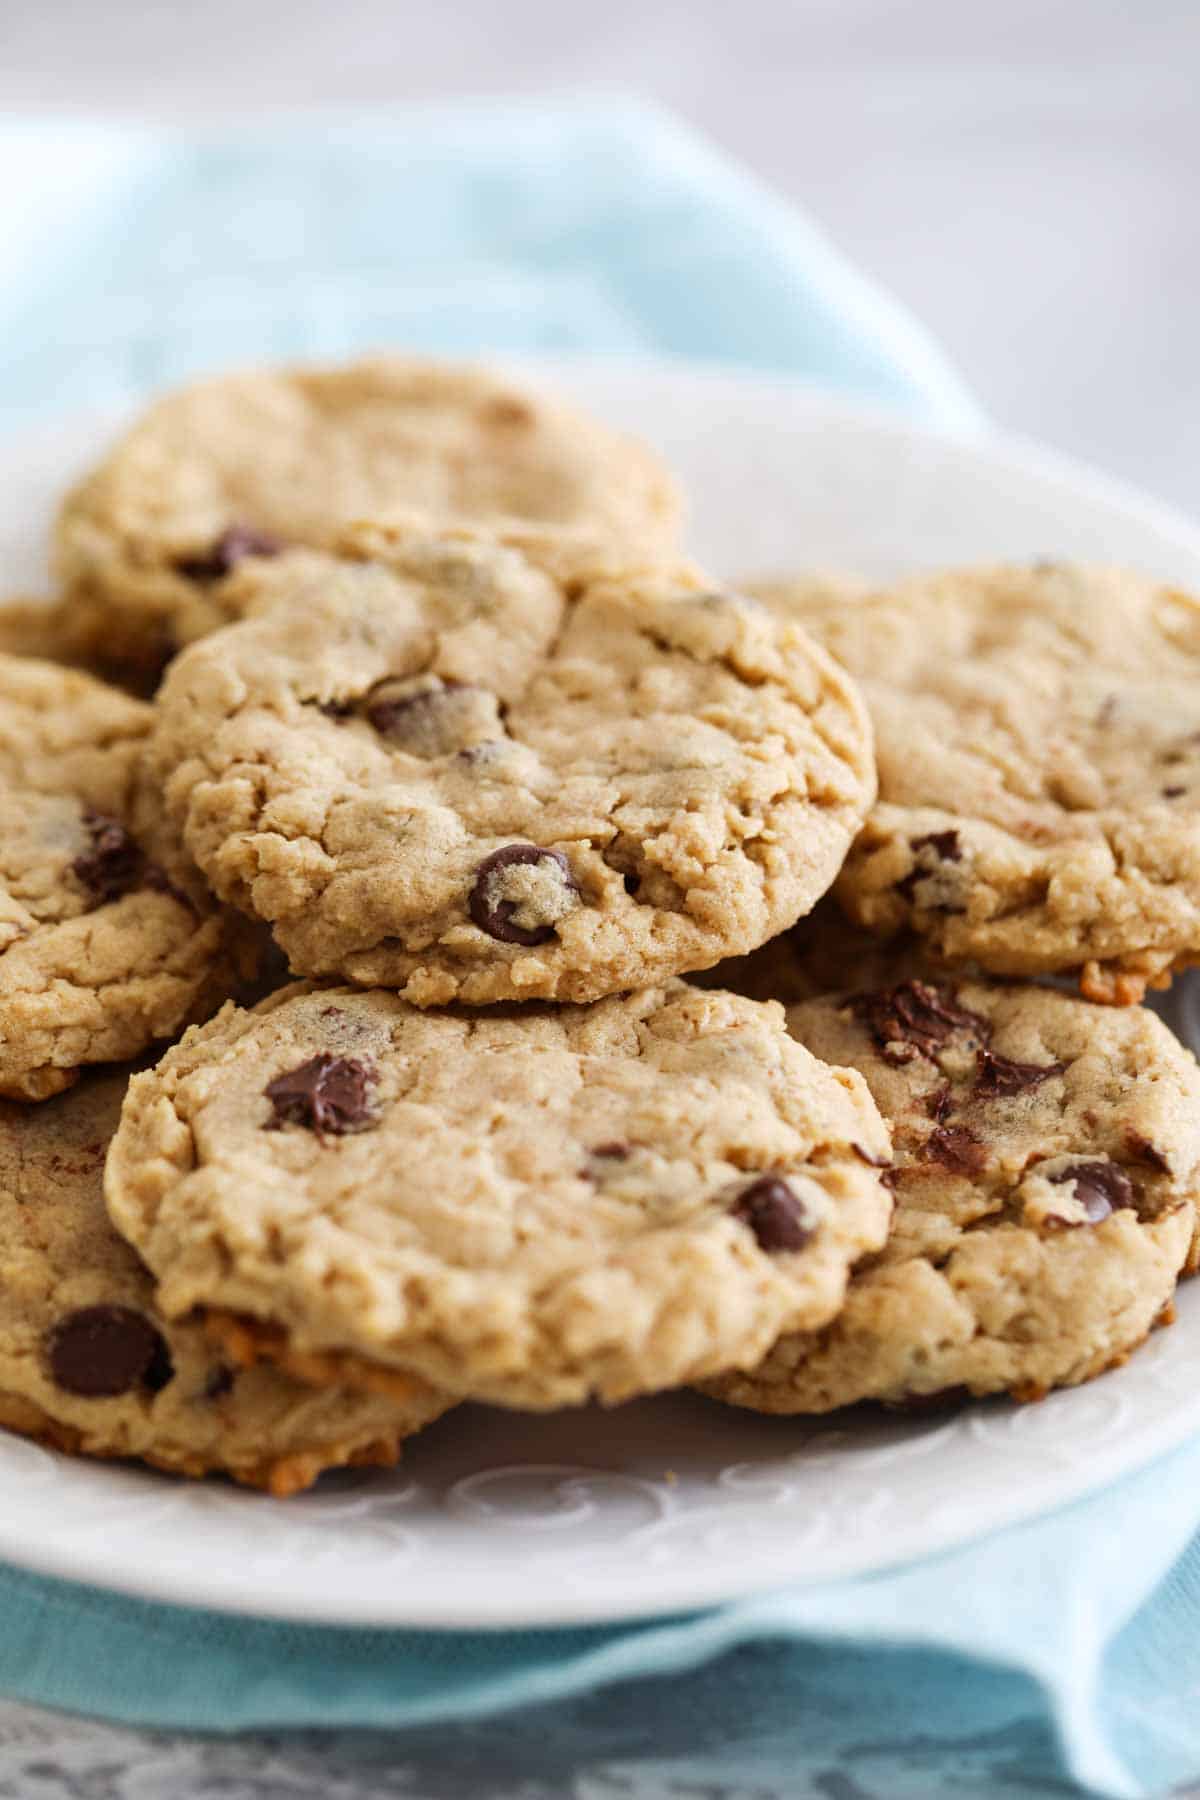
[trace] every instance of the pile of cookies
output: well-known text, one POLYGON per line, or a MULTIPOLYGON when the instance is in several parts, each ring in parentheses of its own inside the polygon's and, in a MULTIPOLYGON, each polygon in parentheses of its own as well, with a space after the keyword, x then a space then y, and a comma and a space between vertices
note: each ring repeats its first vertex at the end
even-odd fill
POLYGON ((0 1424, 63 1448, 294 1492, 334 1465, 394 1462, 403 1440, 464 1398, 540 1410, 693 1385, 733 1405, 808 1415, 866 1400, 902 1406, 1003 1392, 1027 1400, 1119 1364, 1163 1320, 1200 1244, 1200 1068, 1139 999, 1200 954, 1200 603, 1136 576, 1052 565, 947 572, 880 591, 816 577, 729 590, 684 557, 677 485, 648 448, 482 371, 376 358, 342 368, 224 377, 159 401, 62 502, 54 531, 59 597, 0 611, 0 1198, 0 1424))

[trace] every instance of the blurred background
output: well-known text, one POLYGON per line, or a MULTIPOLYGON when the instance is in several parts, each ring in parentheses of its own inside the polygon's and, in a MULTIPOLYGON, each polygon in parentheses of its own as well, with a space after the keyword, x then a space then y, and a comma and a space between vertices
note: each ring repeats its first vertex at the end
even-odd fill
POLYGON ((592 9, 552 0, 445 0, 438 6, 355 0, 213 0, 191 5, 151 0, 0 0, 0 107, 197 122, 322 106, 383 105, 460 95, 582 90, 638 91, 671 106, 812 214, 851 258, 895 293, 931 328, 997 423, 1086 457, 1194 510, 1200 454, 1200 338, 1189 328, 1200 287, 1200 107, 1200 5, 1184 0, 1006 0, 1004 7, 940 0, 607 0, 592 9))

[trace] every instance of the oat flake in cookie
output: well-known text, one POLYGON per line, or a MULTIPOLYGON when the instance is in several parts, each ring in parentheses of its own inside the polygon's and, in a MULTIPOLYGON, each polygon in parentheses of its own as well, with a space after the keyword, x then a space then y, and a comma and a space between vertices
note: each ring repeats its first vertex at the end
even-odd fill
POLYGON ((191 1477, 218 1470, 282 1496, 309 1485, 323 1469, 353 1463, 394 1463, 402 1440, 449 1405, 415 1378, 402 1400, 399 1382, 392 1398, 308 1389, 274 1370, 237 1370, 194 1321, 168 1323, 155 1308, 151 1277, 108 1222, 101 1190, 105 1152, 117 1124, 128 1077, 125 1071, 90 1071, 76 1088, 33 1110, 0 1101, 0 1223, 6 1252, 0 1282, 0 1425, 66 1451, 94 1457, 134 1457, 191 1477))
POLYGON ((456 1393, 518 1407, 547 1408, 598 1396, 610 1402, 757 1361, 782 1330, 826 1321, 840 1306, 850 1265, 883 1242, 892 1203, 879 1171, 890 1155, 887 1134, 859 1076, 823 1067, 787 1035, 781 1009, 676 983, 593 1005, 423 1012, 384 992, 292 987, 247 1013, 228 1008, 134 1081, 110 1159, 106 1186, 112 1218, 157 1274, 159 1303, 170 1317, 205 1308, 216 1336, 237 1359, 273 1358, 304 1378, 387 1389, 400 1371, 456 1393))
POLYGON ((817 1057, 861 1071, 894 1135, 896 1216, 887 1245, 854 1274, 843 1311, 823 1332, 785 1336, 753 1372, 726 1376, 707 1389, 725 1401, 769 1412, 818 1413, 865 1399, 900 1405, 933 1396, 1006 1392, 1025 1400, 1087 1379, 1125 1360, 1169 1307, 1180 1270, 1191 1261, 1200 1183, 1200 1072, 1194 1059, 1145 1008, 1107 1009, 1049 990, 979 980, 953 985, 909 978, 887 988, 805 1001, 788 1009, 790 1029, 817 1057))
POLYGON ((347 522, 361 515, 404 509, 440 520, 537 527, 597 535, 634 558, 672 553, 677 543, 681 508, 674 481, 652 451, 591 419, 481 369, 377 356, 343 366, 269 370, 218 377, 166 396, 146 411, 64 503, 56 527, 56 570, 77 628, 126 664, 157 668, 180 646, 238 615, 237 572, 304 546, 329 547, 347 522))
POLYGON ((1079 973, 1084 992, 1092 999, 1125 1002, 1200 955, 1200 602, 1136 574, 1058 564, 950 571, 859 596, 826 598, 809 584, 758 589, 779 611, 802 622, 861 681, 877 731, 880 796, 839 880, 838 896, 856 919, 876 932, 911 925, 940 956, 1007 974, 1079 973))
POLYGON ((0 656, 0 1095, 38 1100, 71 1084, 83 1064, 129 1057, 214 1008, 244 973, 251 948, 245 928, 189 889, 170 884, 156 856, 137 771, 152 717, 149 707, 85 675, 31 659, 0 656))
POLYGON ((378 562, 310 558, 288 599, 190 648, 173 666, 161 692, 151 757, 159 788, 189 850, 221 897, 268 923, 295 972, 394 988, 419 1005, 542 997, 582 1002, 706 965, 760 943, 807 911, 832 881, 875 790, 869 723, 852 683, 803 632, 757 605, 670 571, 565 585, 493 538, 400 538, 378 562))

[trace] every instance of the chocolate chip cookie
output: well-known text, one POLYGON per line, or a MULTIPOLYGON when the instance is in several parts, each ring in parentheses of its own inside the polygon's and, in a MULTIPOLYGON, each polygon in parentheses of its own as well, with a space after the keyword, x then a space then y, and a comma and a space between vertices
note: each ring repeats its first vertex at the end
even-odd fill
POLYGON ((493 538, 398 539, 385 562, 310 557, 290 598, 193 646, 173 665, 159 696, 151 762, 169 813, 218 895, 268 923, 295 972, 395 988, 418 1005, 534 998, 585 1001, 709 964, 760 943, 807 911, 832 881, 875 791, 869 723, 852 683, 802 631, 755 604, 672 571, 567 584, 493 538))
POLYGON ((242 922, 210 904, 181 865, 169 880, 155 854, 155 832, 138 770, 152 715, 147 706, 78 672, 32 660, 0 656, 0 1095, 38 1100, 71 1084, 83 1064, 130 1057, 216 1007, 240 979, 250 975, 254 946, 242 922))
POLYGON ((148 410, 63 504, 56 527, 56 571, 77 622, 113 659, 154 670, 177 648, 238 614, 228 578, 247 563, 272 558, 297 545, 328 547, 349 519, 402 507, 440 520, 538 526, 595 535, 637 557, 674 551, 680 524, 680 501, 673 479, 650 449, 536 393, 478 368, 378 357, 336 367, 271 370, 215 378, 166 396, 148 410))
POLYGON ((887 1245, 854 1274, 843 1310, 823 1331, 782 1337, 757 1370, 721 1377, 707 1390, 738 1405, 771 1412, 817 1413, 866 1399, 901 1404, 933 1396, 1006 1392, 1019 1399, 1038 1399, 1051 1388, 1081 1382, 1123 1361, 1169 1308, 1179 1272, 1192 1261, 1200 1186, 1200 1068, 1160 1022, 1144 1008, 1109 1010, 1049 989, 977 980, 956 986, 908 979, 886 989, 809 1000, 788 1008, 789 1028, 816 1056, 861 1072, 893 1134, 896 1214, 887 1245))
POLYGON ((1200 956, 1200 603, 1185 593, 1129 573, 1056 564, 951 571, 868 594, 826 600, 806 584, 759 589, 772 605, 804 624, 862 683, 877 731, 880 796, 843 870, 836 892, 855 919, 876 932, 911 926, 941 956, 1013 975, 1077 972, 1085 995, 1125 1003, 1200 956))
POLYGON ((157 1274, 159 1303, 170 1318, 204 1308, 222 1345, 243 1361, 265 1354, 305 1378, 389 1389, 399 1370, 460 1395, 536 1410, 597 1396, 610 1402, 758 1360, 782 1329, 825 1321, 840 1307, 849 1266, 883 1241, 892 1204, 879 1172, 889 1157, 888 1137, 859 1075, 825 1068, 787 1036, 782 1010, 677 983, 588 1006, 423 1012, 386 993, 294 986, 246 1013, 230 1007, 134 1080, 109 1161, 106 1193, 114 1222, 157 1274))
POLYGON ((129 1074, 124 1070, 91 1071, 75 1089, 33 1110, 0 1101, 0 1224, 5 1250, 0 1283, 0 1425, 63 1450, 95 1457, 133 1457, 192 1477, 218 1470, 282 1496, 309 1485, 323 1469, 350 1463, 393 1463, 404 1439, 450 1404, 416 1379, 387 1399, 333 1390, 319 1393, 267 1368, 243 1372, 221 1356, 198 1322, 165 1320, 155 1309, 151 1277, 109 1224, 101 1190, 105 1152, 117 1124, 129 1074))
POLYGON ((759 1001, 777 1000, 786 1006, 840 989, 883 987, 914 976, 935 981, 947 975, 948 967, 932 956, 926 943, 908 931, 885 939, 853 923, 829 895, 794 926, 744 956, 725 959, 691 978, 704 987, 725 988, 759 1001))

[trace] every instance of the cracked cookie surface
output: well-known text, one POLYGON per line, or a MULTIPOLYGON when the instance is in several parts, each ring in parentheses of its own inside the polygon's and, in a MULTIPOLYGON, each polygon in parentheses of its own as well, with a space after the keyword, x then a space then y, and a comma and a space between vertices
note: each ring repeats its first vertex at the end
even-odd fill
POLYGON ((295 972, 396 988, 417 1004, 535 998, 585 1001, 702 966, 757 944, 802 915, 831 883, 875 791, 869 722, 853 685, 803 632, 760 607, 674 571, 566 585, 493 539, 454 537, 396 541, 385 562, 310 558, 291 598, 188 649, 171 669, 159 697, 151 761, 169 813, 218 895, 268 923, 295 972))
POLYGON ((0 1282, 0 1425, 69 1452, 98 1458, 135 1457, 174 1472, 197 1476, 220 1470, 281 1496, 309 1485, 323 1469, 353 1463, 393 1463, 402 1440, 450 1404, 415 1379, 407 1400, 310 1389, 271 1369, 240 1371, 223 1359, 198 1321, 167 1322, 155 1308, 151 1276, 109 1224, 103 1197, 103 1165, 129 1079, 126 1070, 90 1071, 77 1087, 33 1110, 0 1101, 0 1225, 6 1252, 0 1282))
POLYGON ((781 1329, 829 1318, 840 1305, 850 1265, 883 1240, 892 1204, 878 1172, 889 1153, 887 1134, 859 1076, 823 1067, 787 1035, 782 1010, 678 983, 577 1008, 526 1007, 467 1012, 423 1012, 386 993, 293 987, 247 1013, 229 1008, 134 1081, 108 1165, 107 1194, 112 1218, 157 1274, 159 1302, 170 1317, 205 1308, 219 1337, 243 1361, 264 1353, 306 1377, 382 1387, 404 1370, 460 1395, 531 1409, 645 1393, 759 1358, 781 1329))
POLYGON ((982 980, 949 985, 907 979, 890 988, 807 1000, 788 1008, 789 1028, 817 1057, 860 1071, 893 1133, 896 1213, 886 1246, 855 1271, 843 1310, 823 1332, 784 1336, 757 1369, 706 1383, 706 1391, 735 1404, 769 1412, 817 1413, 868 1399, 898 1404, 935 1396, 1005 1392, 1026 1400, 1087 1379, 1124 1360, 1170 1305, 1178 1275, 1192 1259, 1200 1185, 1200 1072, 1193 1057, 1145 1008, 1107 1009, 1052 990, 982 980))
POLYGON ((1058 564, 951 571, 865 594, 825 597, 810 585, 769 584, 756 590, 773 606, 804 624, 861 683, 876 727, 880 795, 837 883, 840 900, 861 924, 885 934, 908 924, 942 957, 1010 975, 1078 972, 1084 992, 1095 1000, 1129 1002, 1200 952, 1200 603, 1184 593, 1131 573, 1058 564))
POLYGON ((149 707, 80 673, 31 659, 0 656, 0 1095, 38 1100, 72 1083, 81 1065, 130 1057, 215 1007, 248 969, 252 949, 244 923, 169 883, 155 858, 156 843, 138 771, 152 717, 149 707))
POLYGON ((117 661, 156 670, 182 645, 239 615, 237 569, 300 545, 329 547, 350 519, 403 508, 436 519, 590 532, 633 555, 671 553, 678 540, 681 505, 673 478, 649 448, 538 394, 478 368, 376 357, 338 367, 265 370, 211 379, 162 398, 143 415, 63 504, 56 527, 56 574, 70 601, 75 627, 117 661))

